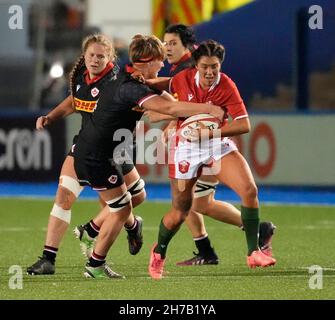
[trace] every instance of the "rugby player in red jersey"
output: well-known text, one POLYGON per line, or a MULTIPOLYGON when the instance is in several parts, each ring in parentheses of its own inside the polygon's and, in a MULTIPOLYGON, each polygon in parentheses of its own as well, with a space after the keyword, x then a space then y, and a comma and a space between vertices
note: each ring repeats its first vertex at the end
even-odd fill
MULTIPOLYGON (((198 252, 191 258, 183 261, 177 262, 177 266, 206 265, 215 265, 219 263, 219 259, 211 244, 204 222, 203 214, 219 221, 234 225, 243 230, 241 217, 241 213, 236 207, 229 203, 215 199, 215 194, 216 188, 219 182, 215 176, 206 174, 199 177, 195 186, 192 208, 187 217, 185 222, 191 233, 198 252)), ((170 76, 175 76, 181 71, 194 65, 194 62, 191 53, 197 48, 195 34, 192 28, 182 24, 175 24, 167 27, 164 36, 164 43, 166 48, 167 60, 171 65, 170 76)), ((259 246, 265 254, 272 256, 272 249, 271 245, 275 227, 272 222, 261 222, 260 227, 259 246)), ((167 143, 169 135, 168 132, 172 132, 176 126, 176 121, 172 120, 164 131, 164 139, 167 143)), ((152 112, 148 112, 149 118, 151 120, 157 121, 161 118, 159 114, 156 119, 152 112)))
MULTIPOLYGON (((246 133, 251 129, 246 109, 235 84, 228 76, 220 72, 225 52, 224 47, 213 40, 204 41, 192 54, 195 62, 195 69, 186 69, 171 79, 171 93, 176 93, 181 101, 191 101, 212 104, 221 106, 225 112, 225 119, 218 136, 213 136, 213 131, 202 130, 191 133, 199 136, 199 141, 194 142, 184 141, 180 142, 177 136, 170 152, 172 160, 169 166, 169 174, 171 179, 172 197, 172 208, 163 218, 160 225, 157 243, 152 247, 148 269, 150 276, 154 279, 161 279, 163 274, 167 248, 170 241, 185 220, 192 206, 193 194, 193 188, 197 180, 200 170, 207 166, 220 182, 224 183, 236 192, 241 197, 241 216, 247 242, 247 265, 252 268, 257 267, 265 267, 276 263, 275 259, 263 253, 259 248, 258 240, 259 224, 259 204, 256 185, 250 169, 246 161, 238 151, 235 144, 229 137, 246 133), (228 123, 228 115, 234 120, 228 123), (182 181, 183 189, 179 188, 182 181)), ((180 119, 176 129, 183 120, 180 119)))

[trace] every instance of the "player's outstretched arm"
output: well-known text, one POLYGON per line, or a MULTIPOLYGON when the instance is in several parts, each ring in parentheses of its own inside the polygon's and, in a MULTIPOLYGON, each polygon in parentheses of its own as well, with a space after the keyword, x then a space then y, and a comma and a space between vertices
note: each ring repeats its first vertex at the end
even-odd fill
POLYGON ((160 77, 152 79, 147 79, 145 82, 145 84, 152 88, 163 91, 164 90, 169 90, 169 85, 171 78, 169 77, 160 77))
POLYGON ((147 111, 144 113, 148 118, 151 123, 154 123, 167 120, 172 120, 176 119, 175 117, 168 115, 156 112, 157 111, 147 111))
MULTIPOLYGON (((155 111, 146 111, 145 114, 149 119, 149 121, 153 123, 166 120, 175 120, 176 118, 170 115, 163 114, 155 111)), ((161 94, 162 95, 160 96, 169 101, 177 101, 172 95, 165 91, 161 94)))
POLYGON ((145 109, 154 111, 173 116, 174 118, 181 117, 187 117, 198 114, 203 113, 211 114, 216 117, 221 121, 222 121, 224 114, 223 108, 209 104, 199 103, 195 103, 179 101, 175 102, 173 101, 169 101, 159 96, 155 96, 150 99, 146 100, 142 105, 145 109))

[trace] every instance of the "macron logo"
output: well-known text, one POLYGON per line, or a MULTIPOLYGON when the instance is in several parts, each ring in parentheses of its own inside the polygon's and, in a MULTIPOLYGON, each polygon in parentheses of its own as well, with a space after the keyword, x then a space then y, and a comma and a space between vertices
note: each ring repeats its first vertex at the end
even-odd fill
POLYGON ((188 101, 192 100, 193 96, 194 98, 193 94, 188 94, 188 101))

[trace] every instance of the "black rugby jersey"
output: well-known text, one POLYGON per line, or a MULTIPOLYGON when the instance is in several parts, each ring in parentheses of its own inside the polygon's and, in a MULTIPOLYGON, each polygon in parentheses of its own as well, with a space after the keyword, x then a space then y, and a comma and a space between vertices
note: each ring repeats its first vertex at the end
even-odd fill
POLYGON ((161 93, 160 91, 154 90, 143 84, 131 78, 130 74, 124 71, 120 71, 115 77, 106 82, 92 115, 86 125, 81 131, 75 149, 75 154, 76 158, 105 159, 112 158, 115 147, 123 141, 120 137, 128 137, 133 134, 137 122, 143 114, 144 110, 138 107, 148 98, 161 93))
POLYGON ((84 127, 91 117, 95 108, 101 92, 104 86, 108 80, 115 76, 119 71, 119 66, 109 63, 100 75, 92 79, 88 78, 88 72, 85 65, 79 70, 77 75, 74 81, 75 84, 74 103, 75 110, 81 114, 82 120, 81 129, 84 127))

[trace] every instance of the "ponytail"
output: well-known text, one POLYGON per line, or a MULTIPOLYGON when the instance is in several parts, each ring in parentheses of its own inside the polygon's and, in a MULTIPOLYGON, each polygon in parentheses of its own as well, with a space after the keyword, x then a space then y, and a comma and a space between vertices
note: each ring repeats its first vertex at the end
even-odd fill
POLYGON ((73 98, 76 91, 75 84, 75 79, 80 69, 84 64, 85 58, 84 60, 84 55, 81 55, 77 60, 75 64, 70 73, 69 79, 70 83, 70 92, 73 98))

